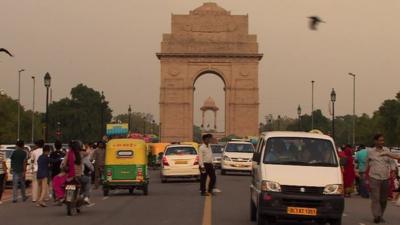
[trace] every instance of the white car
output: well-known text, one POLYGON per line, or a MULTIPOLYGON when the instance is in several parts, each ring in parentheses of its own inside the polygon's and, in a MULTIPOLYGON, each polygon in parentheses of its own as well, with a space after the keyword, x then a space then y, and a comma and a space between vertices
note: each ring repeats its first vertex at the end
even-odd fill
POLYGON ((167 146, 164 152, 164 155, 162 159, 161 170, 161 180, 163 183, 167 182, 167 179, 172 178, 196 178, 198 181, 200 176, 199 165, 199 157, 197 152, 193 145, 181 145, 171 145, 167 146))
POLYGON ((252 172, 252 159, 254 151, 254 147, 251 143, 242 141, 232 141, 228 142, 224 149, 222 157, 221 166, 221 175, 225 175, 227 171, 237 171, 252 172))
MULTIPOLYGON (((0 145, 0 154, 4 156, 6 160, 6 162, 8 177, 6 182, 12 182, 12 174, 10 173, 11 165, 11 161, 10 156, 11 158, 12 153, 16 148, 16 146, 14 145, 0 145)), ((28 184, 32 182, 32 169, 30 161, 32 161, 28 159, 27 164, 26 172, 25 177, 26 183, 28 184)), ((25 149, 29 158, 29 154, 30 148, 28 145, 25 149)))

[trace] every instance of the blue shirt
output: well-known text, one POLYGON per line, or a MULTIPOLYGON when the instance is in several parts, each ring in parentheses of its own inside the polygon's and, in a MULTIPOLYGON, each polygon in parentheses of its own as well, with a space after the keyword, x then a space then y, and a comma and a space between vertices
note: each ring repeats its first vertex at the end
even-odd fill
POLYGON ((366 163, 368 155, 368 151, 367 149, 363 149, 357 152, 356 153, 356 158, 358 166, 359 173, 360 172, 365 172, 366 170, 366 163))
POLYGON ((49 176, 49 165, 50 161, 48 156, 43 154, 38 158, 37 165, 38 163, 37 179, 41 179, 46 178, 49 176))

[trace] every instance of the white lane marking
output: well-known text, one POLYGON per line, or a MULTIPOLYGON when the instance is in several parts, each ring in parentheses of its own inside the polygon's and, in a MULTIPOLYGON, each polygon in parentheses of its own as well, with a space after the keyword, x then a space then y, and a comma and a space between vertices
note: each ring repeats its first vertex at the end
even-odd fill
POLYGON ((347 217, 347 214, 345 213, 342 214, 344 215, 342 216, 347 217))
POLYGON ((106 200, 110 197, 108 196, 106 196, 102 198, 102 200, 106 200))
POLYGON ((92 203, 86 206, 87 207, 89 208, 95 206, 95 203, 92 203))
POLYGON ((361 225, 365 225, 367 224, 361 223, 358 224, 361 225))

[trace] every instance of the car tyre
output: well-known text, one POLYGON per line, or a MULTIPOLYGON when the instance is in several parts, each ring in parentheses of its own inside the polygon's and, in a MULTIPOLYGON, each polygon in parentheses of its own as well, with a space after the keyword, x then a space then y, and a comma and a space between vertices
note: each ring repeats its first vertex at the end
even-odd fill
POLYGON ((109 194, 109 189, 107 188, 103 188, 103 196, 108 196, 109 194))
POLYGON ((163 183, 167 183, 167 178, 163 176, 161 176, 161 182, 163 183))
POLYGON ((72 209, 73 207, 71 202, 66 202, 66 206, 67 214, 68 216, 72 216, 72 209))
POLYGON ((221 168, 221 175, 226 175, 226 170, 225 170, 221 168))
POLYGON ((145 184, 143 187, 143 193, 146 197, 148 194, 148 184, 145 184))
POLYGON ((341 225, 342 223, 342 219, 340 218, 336 219, 333 219, 329 221, 329 224, 332 225, 341 225))
POLYGON ((134 188, 132 187, 127 190, 129 190, 129 194, 131 194, 132 195, 134 191, 134 188))

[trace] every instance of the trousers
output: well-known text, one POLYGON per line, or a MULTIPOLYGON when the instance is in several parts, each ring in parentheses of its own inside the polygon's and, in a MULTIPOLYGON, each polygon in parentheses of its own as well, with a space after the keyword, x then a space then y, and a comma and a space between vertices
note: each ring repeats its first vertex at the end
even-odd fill
POLYGON ((216 176, 214 167, 212 163, 204 163, 204 167, 205 171, 201 171, 200 169, 201 174, 200 177, 200 189, 202 193, 205 193, 206 191, 206 187, 207 177, 211 178, 210 179, 208 186, 208 190, 207 191, 211 193, 214 188, 216 181, 216 176))

